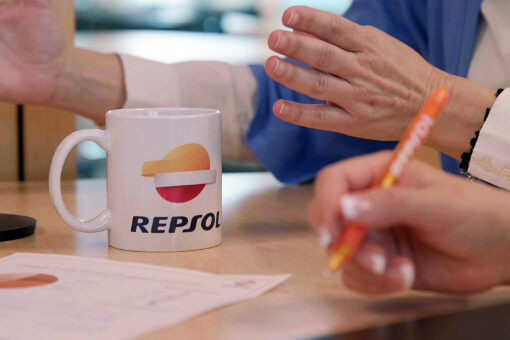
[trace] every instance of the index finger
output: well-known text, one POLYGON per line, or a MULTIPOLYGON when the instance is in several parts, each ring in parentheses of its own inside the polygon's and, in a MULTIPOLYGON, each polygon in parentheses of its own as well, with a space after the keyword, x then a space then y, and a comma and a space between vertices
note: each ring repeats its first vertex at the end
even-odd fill
POLYGON ((384 166, 391 156, 391 152, 387 151, 358 157, 343 161, 329 166, 320 172, 315 182, 314 189, 314 196, 308 210, 308 220, 311 225, 320 232, 327 231, 333 240, 339 235, 338 226, 342 224, 343 218, 339 204, 339 197, 350 192, 362 190, 370 188, 384 169, 384 166))
MULTIPOLYGON (((344 195, 352 192, 361 191, 371 188, 384 170, 388 161, 391 157, 391 152, 387 151, 383 151, 367 155, 357 157, 340 162, 329 166, 322 170, 317 177, 315 184, 314 196, 308 210, 308 220, 311 225, 321 233, 323 230, 328 232, 334 241, 339 234, 338 227, 344 222, 344 217, 341 211, 339 203, 340 198, 344 195)), ((411 164, 409 169, 403 176, 399 182, 400 186, 419 188, 444 180, 437 177, 439 170, 431 172, 431 167, 416 161, 411 164)))
POLYGON ((364 46, 364 37, 361 26, 339 15, 324 11, 304 6, 294 6, 286 10, 283 15, 282 20, 283 24, 288 27, 306 33, 310 34, 320 39, 331 43, 347 51, 356 52, 360 51, 364 46))

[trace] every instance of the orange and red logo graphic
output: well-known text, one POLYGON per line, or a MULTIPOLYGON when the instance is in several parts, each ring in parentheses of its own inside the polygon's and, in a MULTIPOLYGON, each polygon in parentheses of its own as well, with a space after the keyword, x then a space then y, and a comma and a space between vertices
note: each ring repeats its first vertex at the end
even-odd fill
POLYGON ((154 177, 155 186, 157 191, 162 198, 170 202, 177 203, 182 203, 190 201, 199 195, 207 184, 212 184, 216 182, 216 170, 210 170, 210 159, 207 150, 201 145, 194 143, 182 145, 168 152, 161 160, 151 161, 147 161, 143 164, 142 171, 142 176, 149 177, 154 177))

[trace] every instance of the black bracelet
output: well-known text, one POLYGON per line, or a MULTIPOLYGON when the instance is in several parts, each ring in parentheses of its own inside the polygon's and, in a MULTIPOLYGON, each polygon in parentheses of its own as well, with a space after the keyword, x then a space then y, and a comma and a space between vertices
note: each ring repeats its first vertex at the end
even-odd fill
MULTIPOLYGON (((461 157, 461 161, 460 165, 461 173, 465 173, 469 175, 467 176, 473 177, 468 173, 468 169, 470 161, 472 154, 480 133, 481 128, 480 126, 480 130, 476 131, 475 133, 475 137, 471 139, 470 144, 471 147, 469 152, 467 152, 463 153, 461 157)), ((490 112, 490 108, 488 108, 487 107, 485 116, 482 125, 483 126, 488 117, 490 112)), ((496 93, 496 98, 502 93, 504 89, 498 89, 496 93)))

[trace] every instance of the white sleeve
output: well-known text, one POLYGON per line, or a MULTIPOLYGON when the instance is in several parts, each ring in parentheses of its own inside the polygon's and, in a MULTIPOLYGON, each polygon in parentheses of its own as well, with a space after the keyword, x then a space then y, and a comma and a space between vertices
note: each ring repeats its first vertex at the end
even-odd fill
POLYGON ((498 97, 493 105, 487 118, 480 131, 480 133, 472 154, 468 169, 469 173, 485 181, 502 188, 510 190, 510 88, 506 88, 498 97))
POLYGON ((248 66, 237 66, 221 62, 206 62, 202 61, 167 64, 142 59, 128 55, 120 54, 123 67, 126 90, 126 102, 123 108, 164 107, 189 107, 218 109, 222 115, 222 158, 238 161, 253 160, 256 158, 246 144, 246 134, 256 108, 257 88, 256 80, 248 66))

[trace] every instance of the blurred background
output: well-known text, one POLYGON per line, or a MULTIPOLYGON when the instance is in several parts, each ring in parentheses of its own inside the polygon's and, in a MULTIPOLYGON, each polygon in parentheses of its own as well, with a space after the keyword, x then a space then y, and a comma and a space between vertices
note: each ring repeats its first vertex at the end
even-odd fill
MULTIPOLYGON (((148 59, 169 63, 193 60, 213 60, 239 64, 261 64, 273 53, 267 47, 267 37, 272 30, 282 28, 281 17, 285 9, 294 5, 304 5, 329 11, 338 14, 344 14, 353 0, 75 0, 77 29, 75 40, 77 46, 108 53, 109 52, 125 53, 148 59)), ((78 147, 78 178, 105 177, 106 169, 105 152, 92 142, 82 142, 78 147)), ((256 171, 261 169, 259 164, 225 162, 223 171, 256 171)), ((77 117, 77 129, 95 128, 94 123, 82 117, 77 117)))

